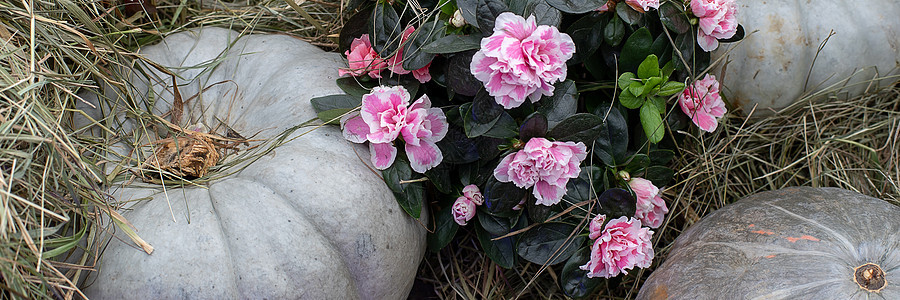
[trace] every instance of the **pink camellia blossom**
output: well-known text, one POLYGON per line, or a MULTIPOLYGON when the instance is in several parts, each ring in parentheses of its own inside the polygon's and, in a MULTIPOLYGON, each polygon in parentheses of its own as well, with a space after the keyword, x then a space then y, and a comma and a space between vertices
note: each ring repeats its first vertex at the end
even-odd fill
POLYGON ((645 13, 650 8, 658 9, 660 5, 660 0, 626 0, 626 4, 627 4, 631 7, 637 11, 641 13, 645 13))
POLYGON ((459 196, 456 200, 452 206, 452 215, 455 222, 461 226, 465 226, 469 220, 470 220, 474 217, 476 210, 476 204, 464 196, 459 196))
POLYGON ((636 196, 636 209, 635 218, 639 219, 643 224, 651 228, 657 228, 662 224, 665 214, 669 211, 664 200, 660 196, 659 190, 651 181, 638 177, 633 177, 628 183, 631 188, 634 192, 636 196))
POLYGON ((589 226, 589 239, 596 239, 602 234, 603 230, 603 225, 606 219, 606 215, 603 214, 599 214, 590 221, 589 226))
MULTIPOLYGON (((395 54, 389 58, 387 64, 389 70, 394 73, 402 75, 412 73, 414 78, 416 78, 421 84, 431 80, 431 76, 429 70, 431 63, 428 64, 424 67, 417 70, 409 71, 411 70, 406 70, 402 67, 404 50, 403 47, 399 47, 395 54)), ((401 35, 401 45, 406 42, 411 34, 415 32, 415 28, 412 26, 408 26, 401 35)))
POLYGON ((551 96, 554 90, 553 83, 566 79, 567 70, 566 61, 571 58, 575 51, 574 43, 569 35, 562 33, 555 27, 544 25, 536 26, 535 17, 530 15, 527 19, 509 12, 504 12, 499 15, 495 21, 494 34, 481 40, 481 49, 474 54, 470 67, 471 73, 482 82, 490 95, 506 109, 518 107, 528 98, 532 102, 538 101, 542 95, 551 96))
POLYGON ((393 141, 402 136, 411 167, 415 172, 423 173, 441 163, 443 157, 436 143, 445 137, 449 126, 444 113, 438 108, 432 108, 428 97, 424 96, 411 105, 409 104, 410 94, 401 86, 391 87, 379 86, 363 96, 359 114, 347 114, 341 119, 342 133, 346 140, 356 143, 369 142, 371 159, 375 167, 382 170, 387 168, 396 160, 397 150, 393 141))
POLYGON ((678 101, 683 112, 689 116, 693 122, 702 130, 708 132, 712 132, 716 130, 719 118, 723 117, 727 110, 723 101, 719 93, 719 83, 715 78, 715 76, 707 74, 703 79, 697 81, 685 88, 681 95, 679 95, 678 101))
POLYGON ((691 10, 694 15, 699 18, 698 39, 698 44, 703 50, 708 52, 714 50, 718 47, 718 43, 717 39, 725 39, 733 37, 737 30, 738 23, 736 17, 737 8, 735 4, 735 0, 692 0, 690 3, 691 10))
POLYGON ((484 201, 484 197, 477 186, 473 184, 471 184, 464 187, 462 191, 464 197, 470 200, 477 205, 482 205, 484 201))
POLYGON ((346 75, 359 76, 366 74, 373 78, 381 78, 380 74, 381 70, 387 67, 387 62, 382 58, 378 54, 371 45, 368 34, 364 34, 359 38, 355 38, 351 43, 350 49, 344 53, 348 60, 349 68, 340 68, 338 71, 341 77, 346 75))
POLYGON ((533 138, 528 141, 523 149, 504 157, 494 171, 494 175, 497 180, 503 182, 512 182, 520 188, 527 188, 534 187, 533 194, 537 200, 535 203, 549 206, 558 203, 566 191, 566 185, 569 179, 578 177, 580 170, 579 165, 586 156, 586 148, 583 143, 563 142, 552 142, 543 138, 533 138))
POLYGON ((592 244, 590 261, 579 268, 586 271, 589 278, 599 277, 610 278, 622 274, 627 274, 627 270, 637 267, 646 268, 650 266, 654 253, 650 239, 653 232, 648 227, 641 228, 641 221, 633 218, 627 218, 623 216, 609 221, 601 234, 592 244))

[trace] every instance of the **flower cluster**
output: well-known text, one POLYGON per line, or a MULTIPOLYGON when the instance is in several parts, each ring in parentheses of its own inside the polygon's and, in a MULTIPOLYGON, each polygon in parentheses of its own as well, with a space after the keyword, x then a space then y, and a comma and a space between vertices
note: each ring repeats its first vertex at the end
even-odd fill
MULTIPOLYGON (((350 49, 344 53, 346 54, 348 61, 349 68, 342 68, 338 70, 340 76, 360 76, 366 74, 373 78, 381 78, 381 70, 388 69, 392 72, 400 75, 412 73, 413 77, 422 83, 430 81, 431 77, 429 70, 431 63, 417 70, 406 70, 402 67, 403 59, 403 47, 399 47, 395 54, 387 59, 382 58, 375 50, 372 46, 368 34, 363 34, 360 38, 356 38, 351 42, 350 49)), ((415 27, 409 26, 401 33, 401 45, 407 41, 411 34, 415 32, 415 27)))
POLYGON ((699 18, 699 26, 697 36, 697 40, 700 47, 707 52, 715 50, 718 46, 718 39, 725 39, 733 37, 737 31, 738 23, 736 17, 737 8, 734 0, 691 0, 690 5, 691 11, 695 16, 699 18))
POLYGON ((494 97, 499 104, 508 109, 522 105, 527 98, 536 103, 543 95, 551 96, 554 90, 553 83, 565 80, 567 73, 566 61, 571 58, 575 51, 575 46, 570 36, 560 32, 556 27, 543 25, 537 26, 533 15, 526 19, 512 13, 501 13, 496 19, 493 35, 481 40, 481 49, 473 56, 470 68, 472 74, 483 83, 489 94, 494 97))
POLYGON ((628 184, 634 192, 636 196, 636 210, 635 217, 650 228, 658 228, 662 223, 666 213, 668 213, 668 209, 663 199, 661 198, 659 188, 654 185, 651 181, 643 178, 635 177, 630 180, 628 184))
POLYGON ((694 124, 695 124, 702 130, 708 132, 712 132, 716 130, 719 118, 723 117, 727 111, 724 102, 719 94, 719 83, 713 75, 707 74, 704 78, 695 82, 687 87, 678 98, 678 102, 683 112, 689 116, 694 124))
POLYGON ((497 180, 503 182, 512 182, 520 188, 529 188, 534 187, 533 194, 537 200, 536 204, 551 206, 558 203, 566 192, 566 185, 569 179, 578 177, 580 170, 579 165, 586 157, 587 151, 586 146, 582 143, 550 141, 544 138, 532 138, 525 145, 523 149, 504 157, 494 171, 494 175, 497 180))
POLYGON ((431 102, 426 95, 409 105, 410 96, 406 89, 401 86, 391 87, 380 86, 372 89, 370 93, 363 96, 359 113, 346 115, 341 119, 342 133, 347 140, 357 143, 369 142, 371 160, 377 169, 387 169, 394 161, 398 151, 393 142, 401 136, 413 171, 422 173, 438 165, 444 159, 436 143, 445 137, 449 127, 442 109, 431 107, 431 102))
POLYGON ((586 270, 589 278, 599 277, 608 278, 614 277, 620 274, 627 274, 627 270, 637 267, 644 268, 649 267, 654 257, 654 253, 650 239, 653 233, 649 228, 641 227, 641 221, 633 218, 620 217, 609 221, 601 231, 598 224, 602 224, 606 215, 598 215, 591 222, 589 235, 594 241, 591 250, 590 260, 584 265, 580 266, 581 270, 586 270))
POLYGON ((479 189, 476 185, 466 185, 462 191, 462 196, 457 198, 452 206, 452 215, 456 223, 462 226, 466 225, 468 221, 474 217, 476 211, 476 207, 484 203, 484 199, 479 189))

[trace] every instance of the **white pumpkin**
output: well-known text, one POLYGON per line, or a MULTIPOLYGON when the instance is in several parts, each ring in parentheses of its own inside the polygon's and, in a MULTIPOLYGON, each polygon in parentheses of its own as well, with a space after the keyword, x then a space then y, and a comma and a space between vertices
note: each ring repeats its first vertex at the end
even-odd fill
MULTIPOLYGON (((130 206, 123 214, 155 249, 150 255, 136 248, 121 231, 102 253, 97 277, 87 283, 86 294, 93 299, 179 299, 402 299, 408 295, 425 248, 425 230, 418 222, 404 213, 383 181, 365 165, 368 148, 345 141, 338 128, 322 127, 283 145, 241 171, 210 183, 207 187, 169 188, 165 191, 157 186, 135 182, 109 190, 119 203, 149 197, 130 206)), ((192 32, 178 33, 140 51, 142 56, 179 72, 179 90, 185 99, 212 85, 186 106, 182 126, 200 121, 211 126, 219 119, 239 133, 256 138, 271 137, 316 116, 309 101, 313 97, 342 93, 335 83, 338 67, 345 65, 337 53, 327 53, 307 43, 285 35, 249 35, 240 38, 236 32, 214 27, 192 32)), ((157 100, 155 114, 170 111, 172 95, 171 78, 156 71, 150 94, 146 82, 135 75, 135 93, 143 98, 152 93, 157 100)), ((132 122, 122 127, 142 130, 132 122)))
MULTIPOLYGON (((725 86, 724 93, 735 108, 742 108, 745 114, 750 112, 754 105, 759 105, 755 114, 768 115, 774 110, 786 107, 806 93, 813 93, 831 88, 837 83, 846 83, 849 88, 845 90, 849 96, 861 94, 876 73, 880 76, 897 75, 900 61, 900 2, 893 0, 768 0, 764 1, 736 1, 739 7, 738 20, 747 32, 746 38, 739 43, 723 44, 712 54, 713 61, 726 54, 727 63, 713 72, 725 86), (818 47, 827 38, 827 42, 816 58, 818 47), (831 31, 835 34, 828 38, 831 31)), ((894 78, 879 82, 883 87, 899 78, 894 78)))

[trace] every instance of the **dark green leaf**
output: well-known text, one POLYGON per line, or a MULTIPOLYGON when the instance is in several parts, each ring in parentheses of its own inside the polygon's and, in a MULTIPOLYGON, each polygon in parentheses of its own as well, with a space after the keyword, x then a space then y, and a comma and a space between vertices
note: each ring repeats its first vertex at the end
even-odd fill
POLYGON ((527 191, 510 182, 506 183, 497 181, 492 175, 487 181, 483 189, 484 202, 483 209, 490 214, 500 216, 512 216, 518 214, 513 208, 517 205, 525 198, 527 191))
POLYGON ((580 14, 588 12, 595 10, 605 4, 607 0, 548 0, 547 2, 552 6, 564 12, 572 14, 580 14))
POLYGON ((608 221, 609 220, 624 216, 629 218, 634 217, 636 210, 636 201, 632 194, 627 190, 619 188, 614 188, 604 191, 599 197, 600 211, 607 216, 608 221))
POLYGON ((624 117, 616 107, 611 107, 609 102, 600 105, 595 113, 605 120, 601 128, 601 133, 594 146, 594 152, 609 166, 615 166, 624 160, 628 144, 628 126, 624 117))
POLYGON ((621 92, 619 96, 620 103, 625 107, 629 109, 636 109, 643 105, 645 98, 640 98, 633 95, 629 88, 621 92))
POLYGON ((649 156, 651 160, 651 165, 661 165, 659 166, 665 165, 671 161, 675 157, 675 152, 671 150, 665 149, 657 149, 655 150, 651 150, 649 156))
POLYGON ((680 93, 684 90, 685 86, 682 82, 670 81, 663 84, 657 94, 657 95, 662 96, 669 96, 680 93))
POLYGON ((504 143, 506 143, 504 139, 482 136, 475 139, 475 141, 478 151, 478 153, 482 160, 486 161, 491 160, 497 157, 501 152, 501 151, 498 147, 504 143))
POLYGON ((426 171, 425 175, 440 193, 447 194, 451 193, 452 191, 451 175, 450 174, 452 168, 451 164, 445 161, 442 163, 426 171))
POLYGON ((680 53, 680 57, 678 52, 673 54, 674 68, 677 70, 687 70, 687 67, 693 64, 694 52, 695 52, 696 42, 692 34, 683 34, 675 37, 675 47, 680 53), (686 61, 687 65, 684 65, 686 61))
POLYGON ((561 287, 566 295, 575 299, 582 299, 594 295, 595 291, 603 280, 600 278, 587 278, 587 270, 581 270, 580 266, 587 264, 590 259, 590 244, 577 250, 567 261, 563 268, 559 278, 561 287))
POLYGON ((677 6, 670 2, 661 3, 659 10, 660 20, 665 26, 679 35, 687 33, 692 29, 687 15, 677 6))
MULTIPOLYGON (((663 63, 671 57, 667 58, 665 55, 669 52, 670 48, 670 43, 668 37, 664 34, 659 34, 656 38, 651 45, 650 49, 651 53, 657 55, 659 58, 659 64, 663 63)), ((654 76, 659 76, 658 74, 654 76)))
POLYGON ((358 99, 362 99, 362 96, 370 92, 370 87, 363 86, 356 78, 352 77, 343 77, 336 80, 338 87, 342 89, 346 94, 354 97, 358 99))
POLYGON ((571 25, 566 30, 575 44, 576 50, 572 57, 567 63, 571 65, 579 63, 588 58, 599 48, 603 41, 604 34, 603 30, 608 14, 589 13, 577 20, 571 25))
POLYGON ((452 214, 452 210, 450 206, 446 206, 436 214, 435 218, 436 222, 434 231, 427 234, 427 249, 432 252, 437 252, 448 244, 454 238, 459 226, 454 220, 452 214))
POLYGON ((745 35, 744 28, 739 24, 736 30, 736 33, 730 38, 724 39, 720 39, 719 42, 722 43, 731 43, 739 41, 743 39, 745 35))
POLYGON ((648 155, 644 154, 638 153, 629 158, 628 162, 624 169, 626 171, 630 173, 637 173, 642 171, 650 165, 650 159, 648 155))
POLYGON ((522 15, 527 17, 534 14, 537 25, 546 25, 556 27, 560 25, 562 18, 562 14, 559 10, 549 5, 546 0, 534 0, 527 5, 525 11, 522 15))
POLYGON ((434 54, 444 54, 460 52, 470 50, 475 50, 480 49, 480 42, 483 36, 474 34, 472 35, 448 35, 434 41, 422 47, 422 51, 434 54))
POLYGON ((651 181, 656 186, 660 187, 668 185, 674 176, 674 172, 672 169, 662 166, 650 166, 645 170, 644 178, 651 181))
POLYGON ((386 2, 380 2, 374 7, 372 19, 374 24, 371 28, 373 31, 370 36, 373 49, 382 57, 389 57, 393 55, 399 47, 401 34, 403 29, 400 24, 400 19, 397 13, 391 5, 386 2))
POLYGON ((652 77, 656 77, 660 76, 660 70, 657 56, 653 54, 647 56, 644 60, 639 66, 637 72, 638 77, 642 79, 648 79, 652 77))
POLYGON ((650 54, 650 48, 653 41, 652 35, 646 27, 642 27, 637 30, 626 40, 622 50, 619 65, 621 70, 628 71, 636 69, 639 64, 650 54))
POLYGON ((483 134, 483 136, 495 138, 506 139, 514 137, 518 135, 518 125, 508 112, 504 112, 493 126, 489 131, 483 134))
POLYGON ((437 7, 440 7, 441 13, 442 11, 445 15, 452 16, 458 8, 456 4, 456 1, 448 0, 440 0, 438 3, 437 7))
POLYGON ((619 45, 622 41, 624 37, 625 33, 625 26, 621 19, 617 15, 613 15, 609 23, 604 30, 604 41, 609 45, 614 47, 619 45))
POLYGON ((574 226, 568 224, 555 222, 542 224, 527 231, 520 236, 517 246, 517 253, 526 260, 539 265, 554 265, 564 261, 571 257, 584 242, 586 237, 578 235, 574 226))
POLYGON ((310 100, 313 108, 318 113, 336 109, 352 109, 360 106, 361 98, 348 95, 343 95, 340 94, 336 95, 331 95, 314 98, 310 100))
POLYGON ((333 109, 320 112, 316 116, 327 125, 340 125, 340 120, 342 116, 346 113, 352 109, 341 108, 333 109))
POLYGON ((642 18, 644 14, 635 10, 628 5, 616 5, 616 14, 626 23, 630 25, 638 25, 642 18))
POLYGON ((426 23, 415 31, 404 44, 402 68, 406 70, 417 70, 425 67, 434 59, 435 54, 429 53, 422 50, 422 47, 443 36, 445 30, 444 25, 437 20, 426 23))
POLYGON ((519 139, 523 141, 527 141, 534 137, 543 137, 546 135, 548 128, 548 123, 547 119, 543 114, 539 113, 534 113, 528 118, 524 121, 519 130, 519 139))
POLYGON ((602 119, 595 115, 587 113, 578 113, 562 121, 549 132, 548 136, 561 141, 583 142, 587 146, 596 139, 600 134, 600 128, 602 124, 602 119))
POLYGON ((489 93, 484 89, 480 89, 476 94, 472 103, 472 116, 475 121, 482 124, 486 124, 491 122, 497 120, 504 111, 503 107, 495 101, 495 97, 489 95, 489 93))
POLYGON ((640 117, 641 123, 648 140, 652 143, 657 143, 662 140, 664 133, 664 129, 662 125, 662 119, 659 111, 656 106, 650 103, 646 103, 640 107, 640 117))
POLYGON ((478 0, 456 0, 456 3, 466 23, 478 29, 478 21, 476 16, 476 12, 480 1, 478 0))
POLYGON ((488 213, 479 212, 477 218, 480 225, 484 229, 489 233, 496 236, 501 236, 507 234, 512 231, 512 229, 516 222, 516 218, 505 217, 495 216, 488 213))
POLYGON ((476 78, 474 76, 470 71, 470 65, 475 51, 469 49, 469 51, 457 53, 451 56, 448 63, 447 76, 448 80, 447 84, 450 89, 456 93, 466 96, 472 96, 476 95, 477 91, 483 87, 483 83, 476 78))
POLYGON ((476 11, 476 17, 479 28, 484 36, 489 36, 493 33, 495 20, 501 13, 509 11, 509 9, 503 1, 499 0, 478 0, 478 5, 476 11))
POLYGON ((463 114, 464 127, 466 135, 470 138, 478 137, 487 132, 496 124, 500 117, 498 116, 492 120, 486 120, 486 123, 482 123, 475 119, 472 107, 475 104, 471 103, 466 103, 459 106, 460 114, 463 114))
POLYGON ((370 7, 359 12, 348 18, 341 30, 339 36, 339 53, 343 53, 349 50, 352 40, 359 38, 364 34, 368 33, 368 28, 371 27, 372 8, 370 7))
POLYGON ((512 268, 516 261, 515 246, 515 237, 511 236, 495 241, 491 240, 501 235, 492 235, 480 226, 476 226, 476 231, 479 242, 485 254, 499 266, 507 269, 512 268))
POLYGON ((674 66, 674 60, 670 60, 662 67, 661 72, 665 81, 668 81, 668 79, 674 71, 675 67, 674 66))
POLYGON ((555 207, 559 207, 559 204, 551 206, 548 206, 536 203, 537 201, 533 194, 528 194, 528 197, 525 201, 525 210, 527 213, 529 219, 534 223, 543 223, 549 218, 555 207))
POLYGON ((405 212, 414 218, 419 219, 424 199, 424 182, 400 183, 403 181, 407 181, 418 178, 413 178, 414 173, 409 165, 409 161, 399 155, 392 165, 388 168, 382 171, 384 180, 395 196, 398 203, 405 212))
POLYGON ((582 167, 578 177, 576 178, 570 179, 566 186, 566 193, 562 198, 569 202, 574 203, 584 202, 592 199, 592 193, 591 188, 592 186, 591 181, 600 179, 598 178, 592 178, 592 171, 599 168, 593 167, 582 167))
POLYGON ((473 162, 479 160, 479 153, 476 144, 466 136, 464 132, 455 126, 451 126, 445 138, 438 142, 437 144, 444 158, 444 163, 463 164, 473 162))
POLYGON ((576 113, 578 103, 577 102, 578 95, 577 88, 574 82, 570 80, 565 81, 554 84, 554 92, 552 96, 544 96, 540 102, 540 106, 537 111, 546 116, 549 127, 554 127, 560 122, 566 118, 576 113))

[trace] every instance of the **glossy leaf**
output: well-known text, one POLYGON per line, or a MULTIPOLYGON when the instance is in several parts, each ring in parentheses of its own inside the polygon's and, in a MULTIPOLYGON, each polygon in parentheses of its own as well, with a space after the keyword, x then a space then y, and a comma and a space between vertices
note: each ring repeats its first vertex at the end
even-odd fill
POLYGON ((639 153, 630 157, 627 164, 624 169, 626 171, 630 173, 637 173, 642 171, 650 165, 651 161, 648 155, 639 153))
POLYGON ((616 5, 615 11, 618 16, 626 23, 630 25, 639 25, 644 15, 635 10, 628 5, 616 5))
POLYGON ((604 121, 601 127, 601 132, 594 145, 594 153, 598 155, 605 164, 609 166, 615 166, 624 160, 628 144, 628 125, 624 117, 616 107, 610 107, 610 103, 605 103, 598 107, 595 113, 601 117, 604 121))
POLYGON ((482 192, 484 199, 484 204, 481 208, 486 212, 498 216, 512 216, 519 213, 512 209, 526 196, 527 190, 518 187, 511 182, 507 183, 497 181, 492 175, 487 181, 482 192))
POLYGON ((369 93, 371 88, 363 85, 359 82, 357 78, 351 77, 343 77, 337 79, 336 82, 339 88, 347 94, 356 98, 361 99, 363 95, 369 93))
POLYGON ((587 270, 581 270, 580 266, 587 264, 590 259, 590 244, 577 250, 566 262, 559 277, 561 287, 566 295, 575 299, 582 299, 593 295, 602 282, 602 278, 587 278, 587 270))
POLYGON ((443 163, 462 164, 478 161, 480 157, 477 146, 472 139, 469 139, 461 129, 455 126, 451 126, 445 138, 438 142, 437 145, 441 151, 444 157, 443 163))
POLYGON ((458 230, 459 226, 453 219, 451 207, 448 205, 436 213, 435 219, 436 223, 433 232, 429 232, 427 235, 427 249, 432 252, 437 252, 448 244, 453 238, 458 230))
POLYGON ((555 89, 552 96, 545 96, 539 101, 540 105, 537 111, 545 115, 550 128, 554 127, 560 122, 566 118, 576 113, 578 102, 578 94, 576 84, 571 80, 568 80, 554 84, 555 89))
POLYGON ((645 102, 645 98, 640 98, 635 96, 630 90, 631 89, 627 89, 622 91, 619 95, 619 100, 622 105, 623 106, 629 109, 636 109, 642 106, 645 102))
POLYGON ((683 83, 674 81, 670 81, 663 84, 657 94, 657 95, 666 97, 669 96, 680 93, 685 89, 685 85, 683 83))
POLYGON ((331 95, 314 98, 310 100, 313 108, 317 113, 337 109, 352 109, 361 105, 361 98, 348 95, 343 95, 339 94, 337 95, 331 95))
POLYGON ((463 116, 465 134, 470 138, 478 137, 487 132, 496 124, 499 119, 499 115, 492 120, 483 120, 486 122, 481 122, 475 118, 472 107, 475 104, 471 103, 465 103, 459 107, 460 112, 463 116))
POLYGON ((600 128, 602 124, 602 119, 596 115, 585 113, 578 113, 562 121, 549 132, 548 136, 561 141, 583 142, 587 146, 596 139, 600 134, 600 128))
POLYGON ((621 19, 617 15, 613 15, 613 16, 604 30, 603 37, 605 42, 609 45, 614 47, 619 45, 622 41, 624 37, 625 33, 625 26, 621 19))
POLYGON ((533 113, 530 117, 526 119, 520 127, 519 132, 519 139, 523 141, 527 141, 534 137, 543 137, 546 135, 548 128, 548 120, 543 114, 539 113, 533 113))
POLYGON ((662 166, 668 164, 675 156, 675 152, 671 150, 665 149, 657 149, 655 150, 651 150, 649 156, 651 160, 651 165, 658 165, 662 166))
POLYGON ((552 6, 558 9, 563 12, 573 14, 580 14, 592 11, 600 7, 604 4, 606 0, 548 0, 547 2, 552 6))
POLYGON ((530 262, 540 265, 554 265, 565 261, 581 247, 585 240, 584 236, 578 235, 574 226, 568 224, 553 222, 539 225, 523 233, 518 242, 517 247, 517 252, 521 257, 530 262))
POLYGON ((455 53, 470 50, 475 50, 480 49, 480 43, 482 36, 478 34, 468 35, 457 35, 451 34, 433 41, 422 47, 422 51, 434 54, 444 54, 455 53))
POLYGON ((627 190, 619 188, 612 188, 603 192, 599 197, 598 203, 600 207, 600 211, 607 216, 608 221, 622 216, 630 217, 629 218, 634 216, 636 209, 636 200, 632 194, 627 190))
POLYGON ((474 96, 483 86, 482 82, 480 81, 471 74, 470 69, 470 65, 475 51, 469 50, 469 51, 457 53, 451 56, 448 62, 446 77, 448 78, 447 85, 453 92, 467 96, 474 96))
POLYGON ((590 13, 577 20, 565 30, 569 34, 575 44, 576 50, 572 57, 567 63, 571 65, 579 63, 590 57, 600 46, 603 42, 604 34, 604 22, 606 24, 607 14, 590 13))
POLYGON ((460 12, 466 23, 477 28, 479 27, 478 22, 476 15, 477 10, 480 0, 455 0, 456 3, 460 12))
POLYGON ((620 70, 627 71, 634 70, 650 53, 650 49, 653 39, 649 30, 645 27, 641 27, 629 36, 624 45, 622 51, 619 64, 620 70))
POLYGON ((625 72, 621 74, 617 80, 617 85, 619 89, 624 90, 626 89, 634 83, 636 82, 635 78, 637 78, 635 74, 631 72, 625 72))
POLYGON ((494 241, 491 240, 501 235, 494 235, 488 232, 480 226, 476 226, 476 233, 480 244, 485 254, 494 262, 501 267, 507 269, 512 268, 516 262, 515 243, 515 237, 508 237, 494 241))
POLYGON ((408 160, 401 156, 398 156, 392 165, 388 168, 382 171, 382 174, 385 182, 393 193, 398 203, 405 212, 414 218, 419 219, 425 196, 424 193, 424 182, 401 183, 401 182, 416 179, 408 160))
POLYGON ((484 89, 480 89, 475 96, 472 103, 472 116, 475 122, 485 124, 497 120, 504 111, 503 107, 497 103, 494 97, 489 95, 489 93, 484 89))
POLYGON ((508 112, 503 112, 500 116, 497 121, 489 131, 483 134, 483 136, 495 138, 506 139, 516 137, 518 134, 518 125, 508 112))
POLYGON ((476 11, 476 17, 479 28, 484 36, 488 36, 492 34, 494 29, 494 23, 497 17, 503 12, 509 11, 509 9, 503 1, 499 0, 478 0, 478 5, 476 11))
POLYGON ((670 2, 662 3, 659 8, 660 21, 669 29, 680 35, 688 32, 692 29, 687 15, 678 7, 670 2))
POLYGON ((477 217, 478 221, 482 228, 492 235, 501 236, 507 234, 512 231, 512 229, 516 222, 517 217, 505 217, 495 216, 488 213, 479 213, 477 217))
POLYGON ((648 79, 652 77, 656 77, 660 76, 660 69, 657 55, 652 54, 647 56, 644 60, 639 66, 637 70, 637 76, 642 79, 648 79))
POLYGON ((323 122, 328 125, 340 125, 340 120, 342 116, 346 113, 352 109, 344 108, 339 108, 337 109, 332 109, 324 111, 317 113, 317 117, 323 122))
POLYGON ((372 17, 373 25, 370 29, 372 30, 370 37, 373 49, 382 57, 389 57, 395 53, 400 44, 401 33, 403 29, 400 24, 400 18, 392 6, 386 2, 379 2, 374 8, 372 17))
POLYGON ((546 0, 535 0, 529 2, 523 14, 521 15, 526 16, 534 15, 537 25, 546 25, 556 27, 560 25, 562 18, 562 14, 559 10, 548 4, 546 0))
POLYGON ((437 20, 426 23, 415 31, 404 45, 402 68, 406 70, 418 70, 428 65, 434 59, 435 54, 426 52, 421 49, 424 45, 429 44, 433 41, 443 36, 444 31, 444 25, 437 20))
POLYGON ((646 136, 651 143, 657 143, 662 140, 664 133, 664 129, 662 125, 662 119, 659 111, 656 106, 646 101, 641 107, 640 112, 640 120, 646 136))
POLYGON ((424 174, 439 192, 445 194, 450 194, 452 191, 451 175, 450 174, 452 168, 451 164, 443 160, 439 165, 428 170, 424 174))
POLYGON ((656 186, 662 187, 668 185, 670 181, 674 178, 674 170, 664 166, 650 166, 645 170, 644 178, 651 181, 656 186))

